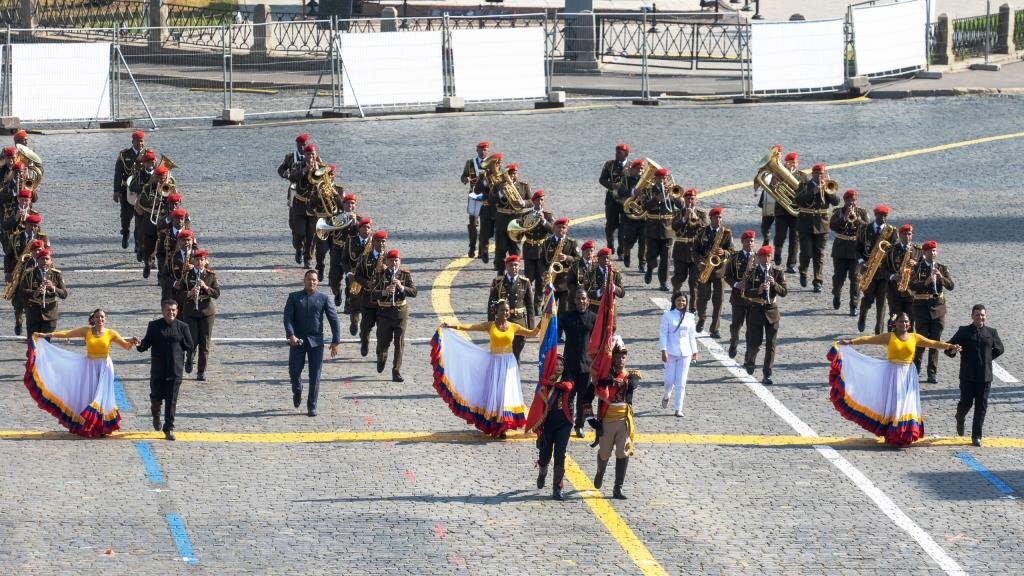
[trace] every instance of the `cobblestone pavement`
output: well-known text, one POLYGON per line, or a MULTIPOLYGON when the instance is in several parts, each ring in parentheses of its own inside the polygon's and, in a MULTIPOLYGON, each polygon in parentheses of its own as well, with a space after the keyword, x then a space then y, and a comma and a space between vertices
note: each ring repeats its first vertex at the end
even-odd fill
MULTIPOLYGON (((550 208, 577 219, 597 213, 603 204, 596 173, 619 140, 672 169, 677 181, 709 193, 701 205, 720 204, 733 231, 756 228, 758 209, 748 183, 759 158, 776 141, 801 152, 803 163, 828 162, 841 186, 859 188, 863 205, 891 204, 894 223, 914 222, 917 242, 935 238, 957 284, 949 297, 946 335, 968 320, 970 304, 984 302, 1008 349, 999 362, 1013 377, 1024 375, 1014 255, 1024 206, 1016 196, 1024 149, 1019 117, 1020 97, 722 107, 671 106, 348 121, 227 129, 159 130, 148 141, 179 164, 176 174, 204 246, 210 248, 223 285, 215 334, 223 338, 280 338, 284 295, 300 286, 284 223, 284 189, 274 170, 297 132, 309 130, 377 226, 387 229, 421 290, 413 305, 403 385, 382 379, 346 333, 340 359, 326 363, 317 419, 291 409, 284 343, 218 342, 205 383, 186 380, 180 395, 177 444, 141 437, 70 442, 64 433, 19 439, 1 431, 0 574, 68 574, 103 571, 134 574, 657 573, 763 574, 1012 573, 1020 563, 1024 520, 1015 498, 1024 487, 1019 439, 981 450, 950 441, 927 442, 901 451, 874 446, 857 426, 838 417, 828 401, 826 350, 833 339, 856 335, 855 321, 790 277, 772 395, 800 421, 778 417, 752 382, 738 379, 704 347, 688 388, 684 419, 673 418, 659 407, 662 372, 655 345, 660 293, 629 270, 620 310, 620 330, 631 347, 630 364, 646 375, 636 399, 638 429, 645 437, 628 472, 625 502, 603 501, 582 478, 593 473, 595 452, 579 441, 569 451, 581 472, 561 505, 533 487, 535 451, 529 441, 485 442, 452 415, 431 389, 427 341, 444 313, 468 322, 482 320, 490 269, 478 261, 452 262, 465 251, 464 199, 456 178, 477 139, 488 138, 535 186, 547 189, 550 208), (365 436, 267 436, 277 432, 381 433, 375 440, 365 436), (205 432, 265 434, 257 440, 187 434, 205 432), (822 436, 863 440, 847 442, 797 438, 805 427, 822 436), (401 431, 451 433, 421 439, 387 435, 401 431), (1003 490, 966 463, 976 462, 1002 482, 1003 490), (894 520, 894 507, 914 526, 894 520)), ((159 291, 118 243, 109 172, 115 152, 128 138, 123 132, 34 136, 33 145, 47 162, 40 209, 72 293, 62 307, 61 327, 81 326, 92 307, 106 307, 112 328, 137 335, 157 313, 159 291)), ((1 341, 0 374, 7 384, 0 396, 7 431, 58 431, 55 421, 35 407, 20 383, 24 346, 10 338, 1 341)), ((929 436, 952 437, 958 365, 942 357, 938 385, 925 385, 922 397, 929 436)), ((147 365, 142 354, 115 350, 114 361, 131 404, 122 423, 126 432, 146 432, 147 365)), ((985 434, 993 439, 1024 437, 1020 382, 996 381, 985 434)), ((571 228, 576 238, 603 238, 603 221, 590 220, 571 228)), ((0 310, 0 333, 11 336, 12 311, 0 310)), ((524 358, 536 358, 536 343, 529 343, 524 358)), ((527 364, 524 391, 533 389, 527 364)))

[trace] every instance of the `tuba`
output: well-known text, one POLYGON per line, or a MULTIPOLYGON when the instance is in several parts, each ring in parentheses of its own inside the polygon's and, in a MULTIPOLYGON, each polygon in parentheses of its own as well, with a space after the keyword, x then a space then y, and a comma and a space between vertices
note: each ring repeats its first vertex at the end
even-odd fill
MULTIPOLYGON (((794 206, 796 190, 799 186, 799 181, 785 167, 781 165, 779 159, 782 152, 777 148, 773 147, 769 154, 766 162, 758 170, 754 178, 754 184, 768 192, 783 208, 790 216, 798 216, 798 209, 794 206)), ((834 181, 828 181, 833 183, 838 188, 834 181)))
POLYGON ((662 167, 649 158, 644 158, 645 162, 639 179, 634 189, 636 193, 632 196, 623 202, 623 211, 632 219, 637 220, 644 219, 647 213, 640 201, 640 192, 652 186, 654 180, 655 172, 662 167))
POLYGON ((341 213, 327 218, 319 218, 316 223, 315 229, 316 237, 322 241, 327 239, 330 234, 336 231, 345 229, 353 225, 357 221, 354 213, 341 213))
POLYGON ((895 229, 890 226, 886 225, 875 243, 868 260, 865 264, 865 271, 861 274, 858 288, 861 293, 866 293, 871 284, 880 265, 891 247, 891 237, 895 229))
POLYGON ((16 144, 17 152, 14 160, 21 161, 25 166, 25 176, 21 186, 29 189, 34 193, 37 189, 44 175, 44 170, 41 158, 30 148, 22 144, 16 144))

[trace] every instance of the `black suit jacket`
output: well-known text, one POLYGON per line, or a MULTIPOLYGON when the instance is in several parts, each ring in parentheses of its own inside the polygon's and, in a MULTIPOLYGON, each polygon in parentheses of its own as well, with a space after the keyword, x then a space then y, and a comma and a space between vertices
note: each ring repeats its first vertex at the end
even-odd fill
POLYGON ((1005 350, 996 330, 986 326, 979 329, 971 324, 960 327, 948 343, 962 346, 959 378, 966 382, 990 382, 992 378, 992 364, 994 359, 999 357, 1005 350))
POLYGON ((140 352, 151 351, 151 365, 150 376, 152 380, 182 380, 184 356, 187 351, 192 349, 193 343, 188 324, 176 318, 170 325, 162 318, 149 322, 146 334, 137 348, 140 352))
POLYGON ((285 307, 283 320, 287 337, 295 336, 309 343, 310 348, 323 346, 324 342, 323 331, 323 316, 326 315, 332 331, 332 344, 338 344, 340 340, 340 329, 339 318, 333 302, 326 294, 318 291, 308 294, 303 290, 289 294, 285 307))
POLYGON ((565 343, 563 351, 563 358, 565 369, 571 371, 586 372, 590 370, 590 361, 586 354, 587 344, 596 322, 596 314, 591 308, 582 313, 577 311, 574 304, 573 309, 558 314, 558 324, 565 334, 565 343))

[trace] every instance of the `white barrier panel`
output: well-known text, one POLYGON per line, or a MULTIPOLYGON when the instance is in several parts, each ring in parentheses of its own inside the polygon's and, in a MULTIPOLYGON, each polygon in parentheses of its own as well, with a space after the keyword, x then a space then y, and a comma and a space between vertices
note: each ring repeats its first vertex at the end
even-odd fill
POLYGON ((110 43, 76 43, 18 44, 11 45, 11 66, 12 114, 24 121, 102 119, 110 119, 110 43))
POLYGON ((798 92, 835 90, 842 88, 845 83, 844 61, 845 51, 844 21, 837 19, 822 21, 773 22, 752 22, 750 43, 752 86, 753 92, 798 92))
POLYGON ((344 68, 343 79, 343 102, 345 106, 372 106, 435 103, 440 102, 444 97, 442 63, 442 31, 424 31, 420 32, 390 32, 340 35, 341 55, 344 68))
POLYGON ((453 55, 455 94, 467 101, 542 98, 546 96, 545 69, 545 42, 544 29, 539 27, 508 29, 456 30, 451 31, 451 43, 453 55))
POLYGON ((921 68, 926 65, 927 51, 926 41, 927 25, 927 3, 923 0, 912 0, 886 5, 853 7, 852 12, 857 70, 857 75, 875 75, 921 68))

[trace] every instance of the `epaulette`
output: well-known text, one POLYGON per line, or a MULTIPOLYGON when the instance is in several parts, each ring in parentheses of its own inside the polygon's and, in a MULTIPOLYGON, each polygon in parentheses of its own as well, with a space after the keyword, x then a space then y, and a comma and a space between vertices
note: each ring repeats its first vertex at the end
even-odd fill
POLYGON ((633 369, 635 370, 631 370, 627 371, 627 375, 634 378, 643 380, 643 376, 640 370, 633 369))
POLYGON ((48 271, 57 273, 62 274, 61 270, 60 270, 56 268, 50 268, 48 271))
POLYGON ((411 272, 409 269, 401 268, 400 267, 399 271, 407 274, 411 274, 411 272))

